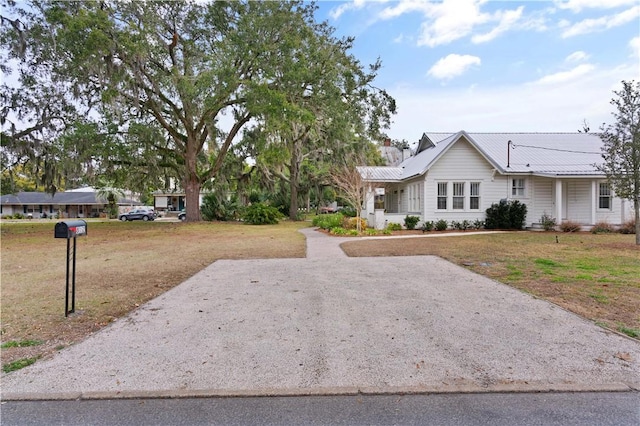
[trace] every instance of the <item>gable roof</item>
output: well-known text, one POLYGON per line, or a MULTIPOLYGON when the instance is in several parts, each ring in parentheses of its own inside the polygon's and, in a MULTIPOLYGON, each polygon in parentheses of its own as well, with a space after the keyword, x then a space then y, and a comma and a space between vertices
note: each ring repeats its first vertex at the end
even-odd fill
POLYGON ((404 161, 397 167, 363 167, 359 169, 365 179, 373 181, 401 181, 426 173, 448 149, 461 140, 465 140, 472 146, 501 174, 531 174, 543 176, 603 176, 594 165, 602 162, 601 150, 602 142, 598 135, 587 133, 469 133, 461 131, 456 133, 425 133, 420 141, 416 155, 404 161))
MULTIPOLYGON (((56 205, 104 205, 108 202, 97 197, 95 192, 85 192, 68 191, 64 192, 58 192, 54 195, 41 192, 20 192, 16 194, 11 194, 0 196, 0 204, 5 205, 39 205, 43 204, 47 205, 51 204, 56 205)), ((137 205, 141 203, 127 199, 120 199, 117 204, 126 205, 137 205)))

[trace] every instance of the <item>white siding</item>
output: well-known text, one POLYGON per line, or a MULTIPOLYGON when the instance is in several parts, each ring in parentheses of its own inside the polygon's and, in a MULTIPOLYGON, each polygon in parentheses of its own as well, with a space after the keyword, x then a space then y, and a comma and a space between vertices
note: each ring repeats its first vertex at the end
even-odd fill
POLYGON ((498 175, 494 176, 493 167, 469 144, 462 139, 457 142, 437 161, 426 175, 424 209, 425 213, 423 220, 432 221, 443 219, 448 221, 455 220, 484 220, 486 209, 493 203, 505 197, 506 181, 498 175), (453 187, 453 182, 465 182, 465 204, 463 210, 454 210, 452 205, 453 187), (478 210, 471 210, 469 206, 470 182, 480 182, 480 205, 478 210), (437 209, 437 186, 438 182, 448 182, 447 198, 447 210, 437 209))
POLYGON ((529 226, 534 223, 539 223, 543 213, 552 217, 555 215, 555 211, 554 184, 555 180, 547 178, 535 177, 530 178, 532 193, 532 199, 527 205, 527 218, 526 222, 528 227, 529 226))

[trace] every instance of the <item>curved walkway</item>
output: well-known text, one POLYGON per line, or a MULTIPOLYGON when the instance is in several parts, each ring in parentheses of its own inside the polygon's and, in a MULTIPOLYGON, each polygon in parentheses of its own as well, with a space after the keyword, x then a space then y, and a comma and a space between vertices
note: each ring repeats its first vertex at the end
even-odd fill
POLYGON ((83 341, 29 367, 2 376, 2 399, 94 398, 238 395, 287 395, 446 392, 640 390, 640 342, 600 328, 556 306, 432 256, 360 258, 345 257, 338 244, 351 240, 327 236, 306 228, 307 259, 219 260, 178 286, 83 341))

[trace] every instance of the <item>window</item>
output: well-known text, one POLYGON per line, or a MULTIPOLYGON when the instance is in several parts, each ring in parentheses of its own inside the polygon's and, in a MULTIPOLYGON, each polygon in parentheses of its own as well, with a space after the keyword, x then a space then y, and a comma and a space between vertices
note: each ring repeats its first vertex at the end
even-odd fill
POLYGON ((453 209, 460 210, 464 209, 464 186, 465 186, 464 182, 453 182, 453 196, 452 205, 453 209))
POLYGON ((442 210, 446 210, 447 208, 447 184, 448 183, 444 182, 442 183, 438 183, 437 186, 437 209, 442 210))
POLYGON ((612 204, 611 199, 611 189, 608 183, 599 183, 599 209, 611 209, 612 204))
POLYGON ((480 208, 480 182, 471 182, 470 185, 470 202, 469 209, 474 210, 479 210, 480 208))
POLYGON ((525 179, 521 178, 517 178, 519 179, 513 179, 512 182, 512 196, 517 197, 524 197, 525 193, 525 179))
POLYGON ((423 183, 418 183, 409 186, 409 211, 414 212, 419 212, 422 207, 421 203, 423 188, 423 183))

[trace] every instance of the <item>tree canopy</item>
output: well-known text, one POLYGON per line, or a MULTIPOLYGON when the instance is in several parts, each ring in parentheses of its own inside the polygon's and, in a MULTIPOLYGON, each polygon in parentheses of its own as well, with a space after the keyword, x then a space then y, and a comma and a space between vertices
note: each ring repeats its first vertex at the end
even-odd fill
POLYGON ((606 174, 609 182, 618 196, 630 200, 634 203, 636 235, 636 244, 640 245, 640 82, 629 81, 622 81, 622 89, 613 93, 618 97, 612 98, 611 103, 615 108, 613 115, 616 121, 612 124, 602 124, 600 136, 604 144, 602 151, 603 162, 598 168, 606 174))
MULTIPOLYGON (((103 1, 99 2, 32 0, 26 9, 15 9, 14 18, 3 18, 2 40, 13 61, 20 64, 21 84, 40 89, 31 100, 22 99, 18 105, 31 106, 32 128, 60 126, 55 129, 65 135, 44 135, 41 129, 33 130, 12 128, 4 137, 14 154, 23 145, 26 151, 36 145, 55 150, 53 157, 64 157, 70 150, 78 153, 75 166, 130 186, 145 180, 157 185, 171 177, 177 178, 186 194, 187 220, 199 220, 199 194, 204 184, 229 177, 220 176, 244 128, 261 126, 271 141, 277 141, 288 166, 293 198, 299 179, 297 172, 305 155, 328 144, 334 150, 375 134, 387 125, 396 106, 392 98, 372 84, 380 63, 367 70, 349 53, 352 39, 336 39, 330 26, 314 21, 315 4, 298 1, 203 1, 103 1), (36 102, 68 113, 34 113, 36 102), (28 79, 24 70, 38 69, 43 78, 28 79)), ((52 174, 52 166, 31 159, 52 174)), ((20 120, 17 106, 11 112, 20 120)))

